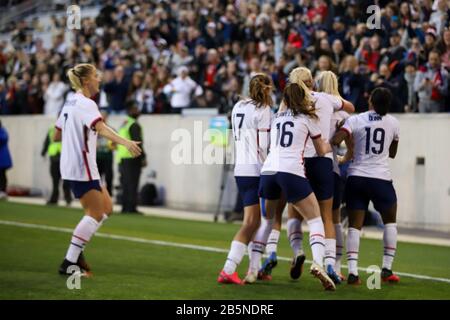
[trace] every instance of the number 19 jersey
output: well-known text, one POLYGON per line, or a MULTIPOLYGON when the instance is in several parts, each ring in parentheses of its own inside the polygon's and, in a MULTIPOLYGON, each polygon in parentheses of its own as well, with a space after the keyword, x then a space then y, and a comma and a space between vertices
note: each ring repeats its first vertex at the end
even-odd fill
POLYGON ((321 137, 321 130, 317 121, 306 115, 300 115, 294 116, 291 110, 277 113, 271 127, 270 143, 271 143, 269 155, 264 163, 262 170, 262 174, 269 174, 279 172, 284 172, 294 174, 305 178, 303 159, 306 144, 309 138, 316 139, 321 137))
POLYGON ((354 145, 353 156, 353 160, 348 169, 348 176, 359 176, 387 180, 391 180, 391 174, 388 161, 389 155, 389 149, 392 141, 399 141, 399 124, 397 119, 390 115, 381 116, 373 111, 370 111, 349 117, 341 129, 346 131, 353 136, 354 145))

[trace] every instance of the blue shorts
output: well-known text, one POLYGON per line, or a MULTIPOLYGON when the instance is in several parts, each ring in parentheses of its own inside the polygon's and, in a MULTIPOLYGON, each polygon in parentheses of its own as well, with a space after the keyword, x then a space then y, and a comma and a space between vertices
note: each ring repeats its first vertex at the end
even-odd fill
POLYGON ((278 172, 274 174, 261 174, 260 188, 259 193, 260 197, 269 200, 281 199, 281 191, 284 194, 288 203, 294 203, 307 197, 313 192, 307 179, 294 174, 282 172, 278 172))
POLYGON ((334 176, 334 184, 333 201, 333 205, 332 209, 335 210, 340 208, 342 202, 343 186, 343 181, 339 175, 334 172, 333 174, 334 176))
POLYGON ((395 190, 392 181, 358 176, 351 176, 347 178, 345 190, 346 196, 346 207, 350 210, 362 210, 366 211, 368 208, 369 201, 372 201, 376 210, 382 213, 382 211, 390 208, 397 203, 397 199, 395 190))
POLYGON ((235 177, 238 188, 239 193, 243 202, 243 207, 259 204, 259 200, 258 191, 260 181, 260 177, 251 177, 237 176, 235 177))
POLYGON ((84 194, 93 189, 102 192, 102 189, 99 180, 84 181, 64 180, 69 183, 71 189, 75 197, 75 198, 80 199, 84 194))
POLYGON ((331 159, 324 157, 315 157, 311 158, 305 158, 305 168, 306 176, 309 181, 318 201, 329 199, 333 197, 334 182, 333 171, 333 164, 331 159))

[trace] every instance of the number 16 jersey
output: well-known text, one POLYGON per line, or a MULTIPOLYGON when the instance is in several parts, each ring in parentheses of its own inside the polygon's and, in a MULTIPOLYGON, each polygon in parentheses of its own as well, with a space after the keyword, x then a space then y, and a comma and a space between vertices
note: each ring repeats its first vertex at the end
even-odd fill
POLYGON ((369 111, 360 114, 351 116, 346 120, 344 125, 341 129, 346 131, 353 136, 354 147, 353 154, 353 160, 348 169, 348 176, 358 176, 374 178, 385 180, 392 180, 388 162, 389 154, 389 149, 392 141, 399 141, 399 124, 397 119, 390 115, 381 116, 373 111, 369 111))
POLYGON ((321 130, 317 121, 308 116, 302 114, 294 116, 293 112, 289 110, 277 113, 271 127, 270 144, 270 151, 261 171, 262 174, 274 174, 277 172, 284 172, 294 174, 305 178, 303 159, 306 144, 309 139, 316 139, 321 137, 321 130))

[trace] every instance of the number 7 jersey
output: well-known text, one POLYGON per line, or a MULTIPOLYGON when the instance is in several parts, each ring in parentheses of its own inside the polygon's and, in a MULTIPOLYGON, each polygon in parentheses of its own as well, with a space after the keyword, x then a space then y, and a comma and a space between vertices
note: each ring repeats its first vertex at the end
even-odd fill
POLYGON ((272 112, 269 106, 257 108, 253 100, 248 99, 237 102, 232 111, 232 125, 235 148, 235 163, 234 176, 254 176, 259 177, 261 168, 268 152, 270 128, 272 117, 272 112))
POLYGON ((361 114, 349 117, 341 129, 347 131, 353 138, 354 143, 353 160, 348 169, 348 176, 358 176, 374 178, 385 180, 392 180, 388 161, 389 155, 389 149, 392 141, 399 141, 399 124, 397 119, 390 115, 381 116, 372 110, 361 114))

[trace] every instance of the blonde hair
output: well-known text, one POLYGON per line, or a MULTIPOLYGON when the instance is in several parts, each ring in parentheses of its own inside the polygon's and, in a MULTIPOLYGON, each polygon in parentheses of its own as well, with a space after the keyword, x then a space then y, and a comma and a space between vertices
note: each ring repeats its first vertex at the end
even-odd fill
POLYGON ((296 83, 289 83, 285 88, 283 94, 283 100, 287 108, 291 110, 295 116, 300 114, 304 114, 313 118, 317 119, 316 111, 315 107, 311 105, 310 101, 307 100, 307 91, 296 83))
POLYGON ((324 92, 334 96, 341 97, 339 92, 338 89, 338 80, 335 74, 331 71, 322 71, 319 75, 317 81, 318 86, 317 90, 321 92, 324 92))
POLYGON ((89 77, 92 73, 95 73, 96 69, 95 65, 84 63, 83 64, 79 64, 74 67, 69 69, 67 73, 67 75, 70 81, 71 87, 75 90, 82 90, 83 88, 83 81, 89 77))
POLYGON ((310 70, 304 67, 298 67, 291 71, 289 75, 289 82, 293 84, 296 84, 301 87, 305 93, 305 97, 304 98, 305 102, 309 105, 313 105, 313 99, 311 94, 311 90, 305 83, 305 81, 310 83, 313 84, 313 78, 310 70))
POLYGON ((273 87, 272 84, 271 78, 265 74, 259 73, 252 77, 250 83, 250 87, 249 89, 250 97, 256 104, 257 108, 265 106, 272 106, 273 104, 271 93, 273 87))

